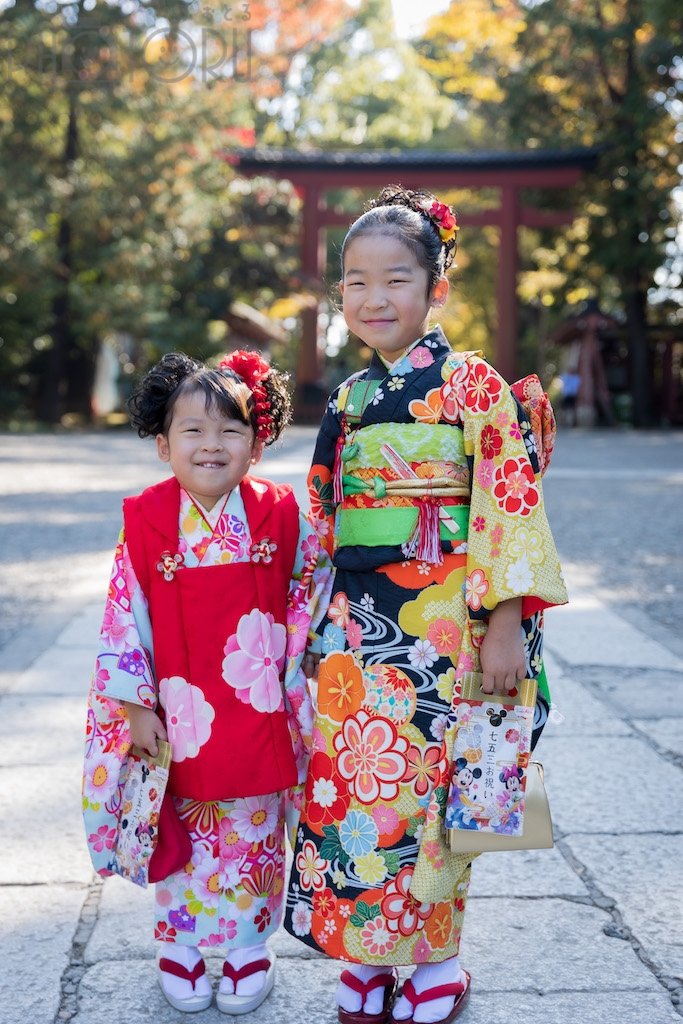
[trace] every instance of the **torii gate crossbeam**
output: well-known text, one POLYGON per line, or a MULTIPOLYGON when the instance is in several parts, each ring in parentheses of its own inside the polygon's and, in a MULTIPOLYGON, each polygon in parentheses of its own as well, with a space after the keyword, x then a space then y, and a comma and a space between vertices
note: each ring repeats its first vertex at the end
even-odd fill
MULTIPOLYGON (((458 214, 459 222, 465 226, 495 225, 500 233, 496 296, 497 308, 497 328, 494 350, 494 364, 506 379, 513 380, 517 373, 518 323, 517 283, 518 267, 518 232, 520 227, 553 227, 571 223, 574 213, 568 209, 548 211, 522 205, 520 192, 529 188, 568 190, 578 183, 584 171, 595 164, 598 152, 592 148, 563 151, 530 150, 517 153, 482 153, 462 154, 416 151, 378 153, 346 152, 305 152, 245 149, 225 158, 246 176, 262 175, 291 181, 303 199, 302 234, 302 270, 308 279, 322 281, 326 262, 325 229, 332 225, 349 225, 349 216, 327 207, 325 197, 327 190, 347 188, 379 189, 390 182, 399 182, 407 188, 456 189, 498 188, 499 205, 474 214, 458 214)), ((321 358, 318 342, 318 307, 304 310, 302 338, 296 373, 299 396, 320 382, 321 358)))

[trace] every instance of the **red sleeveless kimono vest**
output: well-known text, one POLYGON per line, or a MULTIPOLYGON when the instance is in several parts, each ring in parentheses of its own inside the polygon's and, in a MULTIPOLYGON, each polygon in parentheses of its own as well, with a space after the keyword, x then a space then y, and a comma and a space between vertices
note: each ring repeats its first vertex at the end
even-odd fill
MULTIPOLYGON (((297 783, 297 772, 283 699, 275 711, 259 711, 250 703, 244 703, 222 675, 226 644, 231 637, 234 645, 239 622, 256 608, 286 629, 286 604, 299 534, 299 510, 290 487, 248 477, 239 485, 253 546, 268 542, 245 563, 177 568, 167 580, 158 566, 163 555, 178 553, 180 486, 174 477, 124 500, 124 531, 133 567, 148 601, 153 635, 156 686, 176 676, 197 688, 215 713, 206 742, 206 713, 194 732, 201 742, 192 742, 192 725, 187 729, 187 718, 195 713, 195 698, 182 708, 185 733, 190 739, 174 752, 168 791, 176 796, 206 801, 226 800, 281 791, 297 783)), ((165 715, 161 704, 157 710, 163 720, 165 715)), ((280 674, 281 689, 284 676, 284 666, 280 674)))

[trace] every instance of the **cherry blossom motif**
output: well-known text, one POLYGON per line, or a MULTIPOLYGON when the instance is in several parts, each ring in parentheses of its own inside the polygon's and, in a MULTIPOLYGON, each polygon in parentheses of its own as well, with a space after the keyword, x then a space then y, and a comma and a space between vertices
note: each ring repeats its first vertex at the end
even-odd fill
POLYGON ((420 903, 409 891, 414 869, 412 866, 404 866, 392 881, 388 882, 384 888, 384 894, 380 903, 380 910, 385 919, 389 931, 407 936, 424 927, 424 923, 430 915, 434 905, 430 903, 420 903))
POLYGON ((311 618, 306 614, 305 609, 293 608, 288 608, 286 616, 286 630, 287 634, 286 649, 288 657, 296 657, 305 650, 308 638, 308 626, 311 618))
POLYGON ((392 951, 398 941, 398 936, 390 932, 384 919, 381 915, 365 923, 361 931, 361 944, 371 956, 383 956, 392 951))
POLYGON ((489 585, 484 573, 481 569, 475 569, 470 575, 466 576, 465 585, 465 593, 466 603, 472 611, 478 611, 482 606, 482 600, 489 590, 489 585))
POLYGON ((408 359, 412 366, 416 368, 424 368, 433 364, 434 362, 434 357, 427 349, 417 346, 408 353, 408 359))
POLYGON ((494 471, 494 462, 489 459, 482 459, 476 464, 475 471, 475 476, 478 483, 482 489, 487 490, 490 488, 493 481, 494 471))
POLYGON ((105 609, 100 637, 106 647, 118 654, 123 653, 128 647, 134 647, 138 637, 132 612, 125 611, 108 600, 105 609))
POLYGON ((448 655, 459 649, 462 636, 461 631, 453 619, 440 618, 431 622, 427 630, 427 638, 434 646, 437 652, 441 656, 448 655))
POLYGON ((101 666, 99 659, 98 658, 96 665, 94 680, 94 687, 100 692, 105 691, 107 684, 111 677, 109 671, 101 666))
POLYGON ((363 636, 361 624, 351 618, 346 628, 346 640, 349 647, 356 650, 362 646, 363 636))
POLYGON ((502 390, 502 381, 492 370, 489 366, 482 362, 478 362, 472 367, 468 383, 466 402, 467 408, 476 413, 488 413, 491 408, 497 404, 500 399, 502 390))
POLYGON ((210 739, 212 723, 215 717, 215 710, 205 699, 200 687, 189 684, 183 677, 174 676, 160 680, 159 695, 161 705, 164 709, 166 725, 174 761, 180 762, 197 756, 201 748, 210 739))
POLYGON ((350 620, 350 607, 347 595, 343 592, 339 592, 331 603, 328 612, 328 616, 334 624, 343 629, 347 627, 350 620))
POLYGON ((312 920, 312 910, 308 905, 300 900, 294 907, 292 913, 292 928, 296 936, 302 937, 310 933, 312 920))
POLYGON ((456 679, 461 680, 464 674, 468 672, 472 672, 474 669, 474 661, 471 653, 461 652, 456 667, 456 679))
POLYGON ((83 794, 92 803, 106 802, 112 795, 117 788, 121 767, 120 756, 113 752, 106 752, 102 737, 96 736, 89 755, 86 761, 83 782, 83 794))
POLYGON ((296 866, 299 876, 301 885, 304 890, 312 889, 316 891, 320 891, 325 888, 325 873, 330 863, 319 855, 315 845, 311 840, 306 840, 296 858, 296 866))
POLYGON ((109 828, 106 824, 99 827, 96 833, 93 833, 88 836, 88 842, 92 847, 95 852, 103 852, 104 849, 113 850, 116 842, 117 831, 115 827, 109 828))
POLYGON ((482 532, 486 527, 486 518, 482 516, 477 516, 473 518, 471 525, 475 532, 482 532))
POLYGON ((281 672, 284 666, 287 635, 286 627, 276 622, 270 613, 265 614, 256 608, 240 618, 235 634, 228 639, 224 649, 225 657, 222 664, 222 674, 225 681, 235 689, 237 698, 245 704, 251 704, 258 712, 269 713, 283 708, 283 697, 281 681, 281 672))
POLYGON ((360 803, 368 805, 378 800, 391 801, 397 796, 400 782, 406 772, 408 740, 404 737, 399 737, 393 723, 381 717, 372 717, 362 709, 354 715, 348 715, 334 739, 334 746, 338 753, 337 770, 340 776, 348 782, 350 791, 360 803))
POLYGON ((493 495, 498 505, 506 514, 513 515, 528 516, 539 503, 540 497, 531 465, 524 458, 508 458, 495 470, 493 484, 493 495))

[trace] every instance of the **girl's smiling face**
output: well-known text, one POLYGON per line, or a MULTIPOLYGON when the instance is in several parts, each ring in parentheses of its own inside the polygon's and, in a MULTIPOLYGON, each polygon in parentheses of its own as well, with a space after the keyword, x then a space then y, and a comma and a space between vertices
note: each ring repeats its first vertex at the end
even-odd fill
POLYGON ((388 362, 392 363, 416 340, 426 334, 430 308, 444 305, 448 292, 448 283, 445 277, 440 278, 430 291, 427 271, 419 265, 412 251, 393 233, 372 232, 355 237, 346 247, 343 279, 340 283, 344 317, 348 327, 369 347, 375 350, 388 362))
POLYGON ((172 417, 167 433, 156 435, 157 450, 160 460, 167 462, 181 486, 201 505, 210 510, 221 496, 233 490, 249 471, 251 465, 259 461, 263 452, 263 442, 255 438, 252 427, 234 418, 227 417, 215 407, 207 407, 203 391, 191 391, 178 396, 173 408, 172 417))

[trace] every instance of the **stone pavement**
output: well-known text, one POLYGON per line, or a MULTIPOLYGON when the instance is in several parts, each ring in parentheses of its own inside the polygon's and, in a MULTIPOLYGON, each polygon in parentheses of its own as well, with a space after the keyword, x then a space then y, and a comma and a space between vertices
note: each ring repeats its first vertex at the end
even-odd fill
MULTIPOLYGON (((461 960, 473 975, 472 1000, 459 1019, 465 1024, 505 1024, 520 1019, 532 1024, 665 1024, 683 1016, 683 784, 683 664, 676 644, 650 638, 596 596, 578 566, 566 566, 572 604, 548 614, 547 659, 554 697, 564 721, 549 724, 541 746, 557 839, 555 850, 483 856, 476 865, 461 960)), ((150 894, 116 878, 100 881, 91 872, 79 813, 84 697, 101 615, 104 581, 97 599, 90 593, 56 638, 30 648, 25 639, 9 652, 16 670, 0 682, 0 916, 6 923, 0 935, 0 1024, 100 1024, 134 1024, 151 1019, 162 1024, 188 1019, 165 1003, 154 981, 150 894)), ((337 966, 282 933, 272 942, 280 957, 278 985, 269 1000, 247 1019, 264 1024, 282 1020, 332 1024, 337 966)), ((270 464, 273 477, 300 482, 308 453, 297 451, 270 464)), ((211 1024, 226 1020, 214 1007, 195 1019, 211 1024)), ((217 976, 221 960, 211 958, 210 969, 217 976)), ((111 556, 102 554, 103 573, 111 556)))

